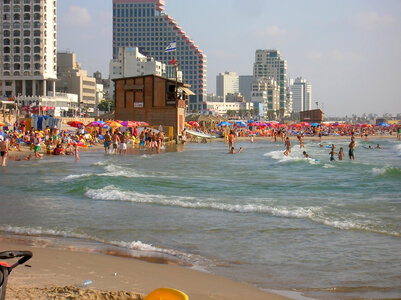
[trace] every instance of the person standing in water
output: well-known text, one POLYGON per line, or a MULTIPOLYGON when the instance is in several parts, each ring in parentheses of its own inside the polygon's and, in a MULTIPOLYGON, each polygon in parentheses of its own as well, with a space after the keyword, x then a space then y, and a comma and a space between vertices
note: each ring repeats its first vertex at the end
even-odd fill
POLYGON ((291 153, 291 143, 289 137, 286 137, 285 141, 286 151, 284 153, 285 157, 286 156, 290 155, 288 154, 291 153))
POLYGON ((3 136, 0 136, 0 152, 2 160, 2 166, 4 167, 6 162, 6 158, 8 154, 8 143, 3 136))
POLYGON ((338 158, 339 160, 343 160, 344 155, 343 148, 344 147, 340 147, 340 149, 338 153, 338 158))
POLYGON ((355 139, 354 137, 351 137, 351 141, 349 145, 349 159, 351 160, 355 160, 355 148, 356 144, 355 139))

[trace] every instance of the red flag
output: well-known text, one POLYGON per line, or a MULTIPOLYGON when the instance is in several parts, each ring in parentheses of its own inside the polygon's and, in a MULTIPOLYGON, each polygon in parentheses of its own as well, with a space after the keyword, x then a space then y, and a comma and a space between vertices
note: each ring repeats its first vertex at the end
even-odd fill
POLYGON ((175 63, 175 58, 173 58, 170 63, 170 64, 174 65, 175 63))

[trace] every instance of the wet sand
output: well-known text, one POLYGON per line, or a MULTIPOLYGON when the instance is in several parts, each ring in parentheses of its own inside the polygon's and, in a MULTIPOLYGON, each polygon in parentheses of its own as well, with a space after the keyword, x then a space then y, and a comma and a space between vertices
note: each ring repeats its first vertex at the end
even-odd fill
POLYGON ((282 296, 260 290, 250 285, 233 281, 225 278, 167 263, 152 263, 136 259, 116 256, 28 246, 14 243, 0 238, 0 251, 11 250, 29 250, 33 251, 33 257, 28 263, 31 267, 20 266, 13 270, 9 279, 7 293, 7 299, 140 299, 156 288, 165 287, 178 289, 186 293, 191 300, 219 299, 224 300, 257 299, 289 299, 282 296), (87 290, 82 284, 86 279, 93 282, 87 290))

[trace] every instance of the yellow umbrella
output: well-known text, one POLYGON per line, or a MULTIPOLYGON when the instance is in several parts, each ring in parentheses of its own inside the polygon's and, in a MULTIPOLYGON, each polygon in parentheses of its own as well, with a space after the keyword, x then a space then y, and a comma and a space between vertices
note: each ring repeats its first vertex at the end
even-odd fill
POLYGON ((110 127, 114 128, 118 127, 122 127, 124 126, 119 123, 115 121, 112 121, 110 122, 105 123, 110 127))

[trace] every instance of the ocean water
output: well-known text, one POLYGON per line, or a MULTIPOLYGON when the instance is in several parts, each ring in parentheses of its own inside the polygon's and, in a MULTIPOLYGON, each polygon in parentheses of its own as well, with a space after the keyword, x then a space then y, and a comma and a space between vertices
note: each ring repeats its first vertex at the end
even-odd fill
POLYGON ((241 154, 229 155, 227 145, 218 142, 180 146, 176 151, 155 155, 143 150, 139 155, 115 156, 97 152, 80 153, 80 160, 77 164, 72 157, 49 157, 42 161, 10 163, 0 171, 0 234, 4 236, 33 238, 42 245, 74 245, 78 248, 92 248, 125 252, 138 257, 146 256, 172 260, 186 266, 247 282, 264 289, 295 291, 308 297, 326 299, 342 299, 346 297, 385 298, 401 298, 401 142, 394 140, 358 141, 355 162, 349 160, 330 162, 327 145, 333 142, 347 151, 348 141, 325 141, 323 149, 315 141, 306 141, 306 150, 312 159, 304 159, 296 141, 290 157, 285 157, 283 144, 264 141, 236 143, 245 149, 241 154), (384 148, 370 150, 365 147, 380 143, 384 148))

